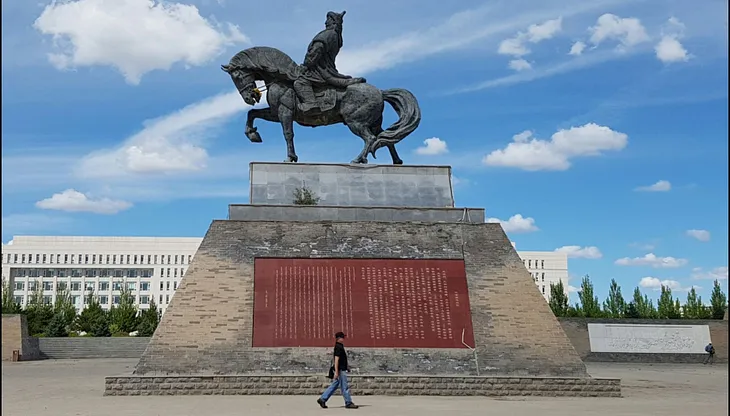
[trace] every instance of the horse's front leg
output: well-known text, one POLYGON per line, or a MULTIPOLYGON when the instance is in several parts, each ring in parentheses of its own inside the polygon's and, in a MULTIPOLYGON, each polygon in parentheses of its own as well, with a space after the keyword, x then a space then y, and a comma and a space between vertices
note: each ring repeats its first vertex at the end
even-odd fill
POLYGON ((251 142, 256 143, 261 143, 262 139, 253 123, 256 118, 267 120, 265 121, 277 122, 279 121, 275 114, 274 115, 269 107, 264 109, 253 109, 249 110, 247 117, 247 121, 245 130, 245 134, 251 142))
POLYGON ((293 89, 289 89, 282 97, 278 109, 278 118, 281 124, 283 133, 287 147, 287 158, 285 162, 298 162, 298 157, 295 151, 293 125, 296 109, 295 94, 293 89))

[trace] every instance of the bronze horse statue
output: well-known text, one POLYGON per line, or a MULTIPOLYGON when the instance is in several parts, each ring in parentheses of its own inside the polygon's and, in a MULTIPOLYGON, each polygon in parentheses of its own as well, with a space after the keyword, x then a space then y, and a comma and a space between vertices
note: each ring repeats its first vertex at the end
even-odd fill
MULTIPOLYGON (((287 147, 287 162, 298 162, 294 144, 293 123, 313 127, 342 123, 364 141, 363 149, 351 163, 368 163, 367 154, 375 156, 375 152, 382 147, 388 147, 393 164, 402 164, 394 145, 414 131, 420 123, 421 113, 415 95, 404 89, 393 89, 381 90, 359 78, 353 78, 339 73, 338 83, 312 85, 310 89, 310 102, 305 104, 316 107, 314 111, 305 109, 296 84, 311 68, 307 61, 301 66, 280 50, 269 47, 252 47, 236 54, 227 65, 222 65, 222 70, 228 73, 244 101, 252 106, 260 102, 263 95, 261 89, 257 88, 256 81, 265 83, 268 108, 248 110, 245 133, 251 142, 263 142, 253 122, 260 119, 281 124, 287 147), (385 102, 390 103, 400 119, 384 131, 382 127, 384 106, 385 102)), ((316 46, 324 44, 315 38, 312 44, 316 46)), ((310 45, 310 53, 318 52, 310 45)), ((334 69, 334 59, 329 65, 334 69)))

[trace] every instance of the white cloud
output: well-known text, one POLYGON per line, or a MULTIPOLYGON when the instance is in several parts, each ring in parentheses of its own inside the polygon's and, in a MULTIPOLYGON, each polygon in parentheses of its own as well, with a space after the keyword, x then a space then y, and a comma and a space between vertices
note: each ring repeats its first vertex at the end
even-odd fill
MULTIPOLYGON (((533 24, 529 26, 526 32, 519 32, 514 37, 503 40, 498 47, 498 54, 508 55, 519 58, 532 52, 524 43, 529 42, 535 44, 553 37, 562 30, 562 17, 558 17, 560 18, 548 20, 540 24, 533 24)), ((531 64, 527 61, 523 59, 514 59, 509 62, 509 68, 517 71, 521 71, 531 69, 531 64)))
POLYGON ((584 50, 586 47, 585 43, 581 41, 576 41, 571 47, 570 52, 569 50, 569 55, 581 55, 584 50))
POLYGON ((552 135, 550 141, 537 139, 532 137, 532 132, 526 131, 514 136, 513 141, 503 149, 493 151, 483 158, 483 163, 490 166, 515 167, 528 171, 551 170, 567 170, 571 165, 571 159, 582 157, 599 156, 605 151, 617 151, 623 149, 627 144, 629 138, 626 134, 612 130, 608 127, 598 125, 594 123, 589 123, 582 126, 560 130, 552 135))
POLYGON ((627 257, 616 260, 614 264, 622 266, 647 266, 655 268, 676 268, 684 266, 689 262, 686 259, 670 257, 657 257, 654 253, 649 253, 642 257, 631 258, 627 257))
POLYGON ((54 2, 47 6, 35 22, 34 27, 43 34, 53 36, 55 52, 48 55, 51 63, 59 69, 99 65, 107 65, 118 69, 129 84, 138 84, 144 74, 154 70, 168 70, 175 62, 195 67, 205 64, 222 53, 227 46, 249 41, 233 24, 216 24, 200 15, 196 6, 179 3, 148 0, 79 0, 74 1, 54 2))
POLYGON ((656 55, 658 59, 665 63, 679 62, 683 62, 689 59, 687 50, 683 46, 680 41, 675 38, 667 36, 664 36, 656 46, 655 49, 656 55))
POLYGON ((588 246, 584 247, 574 245, 570 246, 564 246, 554 250, 555 252, 566 253, 569 258, 574 258, 597 259, 602 258, 602 253, 597 247, 593 246, 588 246))
POLYGON ((538 231, 540 229, 535 224, 535 220, 531 217, 524 218, 521 214, 516 214, 509 218, 508 220, 504 221, 497 218, 489 218, 485 221, 488 223, 500 223, 506 233, 525 233, 538 231))
POLYGON ((523 59, 514 59, 516 60, 511 60, 509 63, 509 67, 514 70, 519 71, 527 70, 532 68, 531 64, 527 61, 523 59))
POLYGON ((576 293, 580 291, 580 288, 570 285, 569 284, 567 288, 569 293, 576 293))
POLYGON ((624 18, 608 13, 601 15, 597 20, 596 25, 588 29, 591 33, 590 40, 595 46, 606 40, 616 40, 621 43, 624 47, 630 47, 650 40, 650 39, 639 19, 635 18, 624 18))
POLYGON ((671 190, 671 182, 664 180, 660 180, 652 185, 648 186, 642 186, 635 188, 635 191, 646 192, 667 192, 671 190))
POLYGON ((420 155, 438 155, 443 154, 448 152, 448 150, 446 142, 437 137, 433 137, 424 140, 424 146, 418 147, 415 152, 420 155))
POLYGON ((639 285, 643 288, 651 289, 656 290, 660 290, 662 286, 670 289, 674 292, 684 292, 689 291, 693 287, 697 290, 702 288, 698 286, 683 287, 681 283, 675 280, 665 279, 666 280, 661 280, 655 277, 645 277, 640 280, 639 285))
POLYGON ((215 124, 251 107, 244 103, 237 92, 218 95, 186 107, 160 118, 146 122, 143 130, 127 139, 121 146, 92 153, 83 158, 76 172, 83 177, 112 177, 130 174, 164 174, 204 170, 207 166, 208 153, 201 145, 202 140, 209 135, 215 124))
POLYGON ((709 271, 705 271, 701 268, 694 268, 692 272, 692 279, 715 280, 728 280, 728 267, 726 266, 721 267, 716 267, 709 271))
POLYGON ((132 204, 128 202, 120 200, 115 200, 108 198, 100 198, 96 199, 90 198, 86 195, 73 189, 68 189, 60 193, 57 193, 46 199, 36 202, 36 206, 41 209, 56 210, 71 212, 87 212, 99 214, 115 214, 119 212, 130 208, 132 204))
POLYGON ((705 242, 709 241, 711 237, 711 235, 709 231, 701 229, 691 229, 686 231, 686 235, 690 237, 694 238, 700 241, 705 242))
POLYGON ((690 60, 688 52, 681 43, 679 39, 683 37, 684 28, 684 24, 674 17, 671 17, 661 32, 663 32, 661 39, 655 47, 656 58, 665 63, 682 62, 690 60))

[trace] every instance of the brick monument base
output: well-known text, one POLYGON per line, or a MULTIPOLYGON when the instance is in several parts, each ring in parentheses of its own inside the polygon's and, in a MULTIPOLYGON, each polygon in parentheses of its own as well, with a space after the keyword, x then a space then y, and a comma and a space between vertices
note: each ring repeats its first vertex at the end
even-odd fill
MULTIPOLYGON (((265 220, 217 220, 212 222, 187 272, 133 374, 107 378, 106 395, 193 394, 319 394, 326 384, 334 331, 347 331, 353 394, 620 396, 620 381, 589 378, 584 365, 499 224, 462 220, 416 221, 422 208, 398 207, 398 217, 342 221, 326 216, 339 214, 328 206, 309 207, 305 220, 293 221, 286 216, 265 220), (323 210, 313 216, 312 209, 323 210)), ((393 168, 395 177, 414 177, 400 174, 402 167, 393 168)))

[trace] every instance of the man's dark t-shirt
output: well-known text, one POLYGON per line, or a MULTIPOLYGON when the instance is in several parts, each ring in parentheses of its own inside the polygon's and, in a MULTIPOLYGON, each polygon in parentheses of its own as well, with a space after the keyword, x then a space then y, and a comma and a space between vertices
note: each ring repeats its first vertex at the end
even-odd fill
POLYGON ((334 349, 334 356, 339 358, 338 370, 343 371, 348 370, 348 364, 347 355, 343 344, 339 343, 336 343, 334 349))

